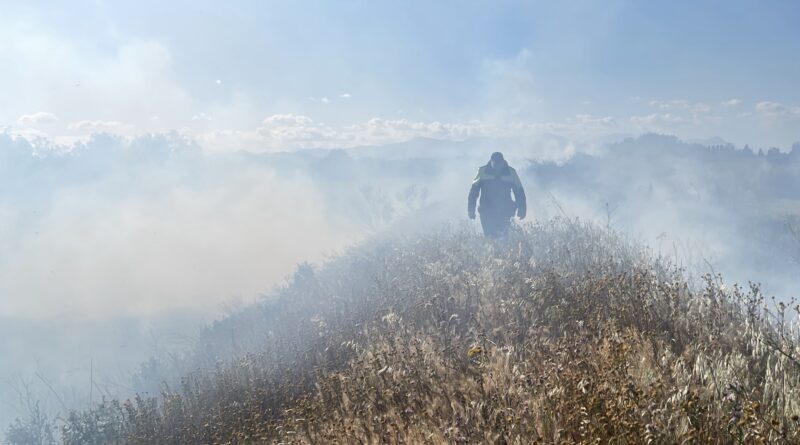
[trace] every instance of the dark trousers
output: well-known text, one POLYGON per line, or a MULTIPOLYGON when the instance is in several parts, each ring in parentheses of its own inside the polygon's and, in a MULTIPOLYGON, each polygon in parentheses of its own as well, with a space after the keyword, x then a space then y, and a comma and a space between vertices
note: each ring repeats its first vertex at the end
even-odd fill
POLYGON ((508 233, 511 223, 510 217, 499 215, 492 213, 481 213, 480 216, 481 225, 485 236, 491 238, 499 238, 504 236, 508 233))

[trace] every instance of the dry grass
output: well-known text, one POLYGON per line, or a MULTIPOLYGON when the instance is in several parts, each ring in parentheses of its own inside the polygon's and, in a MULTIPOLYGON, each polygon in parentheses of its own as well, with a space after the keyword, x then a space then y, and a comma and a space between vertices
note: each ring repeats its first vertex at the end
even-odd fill
POLYGON ((576 221, 559 220, 518 229, 504 245, 493 244, 463 228, 410 239, 374 241, 334 260, 317 272, 305 268, 268 303, 243 310, 209 329, 188 363, 207 370, 186 374, 179 385, 164 385, 160 397, 106 402, 89 411, 71 413, 63 429, 66 443, 94 444, 429 443, 617 443, 800 443, 800 372, 797 325, 785 304, 768 311, 757 287, 724 289, 718 277, 710 277, 694 291, 679 272, 611 233, 576 221), (201 352, 215 350, 219 358, 201 352))

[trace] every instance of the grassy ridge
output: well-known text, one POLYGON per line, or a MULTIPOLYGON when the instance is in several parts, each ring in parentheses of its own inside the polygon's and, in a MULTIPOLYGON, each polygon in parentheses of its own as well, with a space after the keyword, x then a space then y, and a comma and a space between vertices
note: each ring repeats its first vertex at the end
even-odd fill
POLYGON ((494 244, 464 228, 406 239, 376 240, 332 260, 319 271, 305 267, 267 302, 243 310, 209 328, 186 363, 203 370, 185 374, 178 385, 162 387, 161 396, 103 403, 92 410, 72 413, 64 426, 64 441, 77 444, 286 443, 602 443, 800 443, 800 371, 797 327, 785 312, 798 310, 780 304, 768 310, 757 287, 725 289, 716 277, 707 277, 704 288, 693 290, 678 271, 610 232, 575 221, 559 220, 527 226, 514 232, 506 243, 494 244))

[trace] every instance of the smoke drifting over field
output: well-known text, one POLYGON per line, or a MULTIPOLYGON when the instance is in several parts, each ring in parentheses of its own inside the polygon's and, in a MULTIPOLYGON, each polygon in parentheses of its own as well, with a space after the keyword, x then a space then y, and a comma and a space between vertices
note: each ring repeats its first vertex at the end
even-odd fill
POLYGON ((71 148, 29 143, 23 139, 0 134, 0 309, 4 381, 18 383, 2 389, 6 421, 20 408, 20 381, 41 388, 34 393, 53 410, 62 403, 39 383, 38 373, 74 395, 66 401, 75 406, 87 403, 86 385, 74 382, 96 380, 108 394, 125 394, 130 375, 146 357, 182 346, 202 323, 215 319, 230 305, 251 302, 285 280, 301 262, 316 262, 374 234, 434 228, 466 218, 466 193, 475 170, 495 149, 505 151, 528 189, 530 218, 579 217, 630 235, 662 255, 672 256, 695 277, 710 271, 721 272, 727 279, 762 281, 766 290, 786 299, 799 291, 795 277, 800 243, 791 230, 800 214, 798 147, 790 154, 759 155, 747 150, 686 144, 674 138, 651 135, 615 144, 577 144, 553 137, 536 140, 471 139, 459 142, 419 139, 393 145, 334 150, 311 150, 266 154, 205 154, 192 142, 173 135, 149 136, 127 141, 102 134, 71 148))
MULTIPOLYGON (((535 253, 497 249, 480 236, 480 222, 467 219, 467 193, 477 169, 499 150, 520 175, 528 200, 524 233, 563 252, 560 262, 617 260, 618 248, 575 251, 569 241, 584 236, 618 240, 681 267, 680 285, 697 286, 705 273, 721 274, 727 284, 759 282, 764 294, 786 302, 800 295, 800 35, 798 2, 589 2, 515 1, 403 2, 292 0, 210 2, 65 0, 60 2, 0 2, 0 444, 15 416, 36 420, 37 406, 51 418, 78 408, 92 416, 99 400, 158 394, 164 384, 252 352, 279 355, 285 371, 309 357, 327 363, 337 335, 361 334, 376 315, 403 314, 396 306, 419 304, 437 336, 450 331, 450 303, 438 298, 436 278, 421 288, 407 284, 420 276, 448 277, 473 314, 494 314, 493 292, 507 292, 489 274, 531 259, 543 278, 554 261, 548 246, 535 253), (471 271, 481 271, 486 300, 473 300, 471 271), (442 264, 469 264, 437 276, 442 264), (428 303, 443 304, 441 313, 425 313, 428 303), (506 255, 511 264, 485 264, 506 255), (448 261, 449 250, 458 250, 457 262, 448 261), (460 234, 442 243, 441 233, 460 234)), ((505 325, 505 314, 488 325, 471 324, 466 311, 459 314, 463 346, 473 347, 465 331, 505 325)), ((688 344, 713 350, 702 327, 688 344)), ((267 357, 257 370, 269 378, 278 367, 267 357)), ((510 287, 527 290, 531 276, 518 275, 510 287)), ((681 323, 685 309, 655 315, 681 323)), ((442 357, 464 357, 450 348, 442 357)), ((534 295, 520 291, 518 303, 534 295)))
POLYGON ((319 260, 324 252, 337 250, 357 235, 354 225, 329 217, 316 185, 303 175, 280 175, 268 165, 250 164, 239 159, 207 159, 173 152, 160 159, 148 159, 150 147, 126 148, 103 139, 92 142, 78 153, 32 160, 27 172, 5 177, 5 188, 15 187, 14 202, 4 201, 2 243, 4 247, 0 269, 1 315, 34 318, 69 317, 85 318, 152 314, 164 310, 187 308, 213 312, 223 299, 238 296, 251 299, 289 273, 295 262, 319 260))

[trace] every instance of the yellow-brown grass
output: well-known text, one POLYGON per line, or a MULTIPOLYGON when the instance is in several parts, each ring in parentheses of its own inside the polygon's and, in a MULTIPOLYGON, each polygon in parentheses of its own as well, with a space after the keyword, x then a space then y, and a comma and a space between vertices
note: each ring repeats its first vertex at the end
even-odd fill
POLYGON ((682 273, 611 233, 580 222, 559 220, 516 229, 506 242, 494 243, 461 229, 402 240, 378 240, 347 253, 316 272, 305 270, 266 304, 250 308, 213 328, 197 350, 220 347, 213 332, 230 329, 250 332, 228 359, 184 376, 180 385, 164 386, 160 397, 106 402, 89 411, 71 413, 63 430, 66 443, 195 444, 284 444, 597 443, 800 443, 800 370, 797 326, 786 303, 768 310, 757 286, 725 289, 718 277, 707 276, 701 285, 689 285, 682 273))

